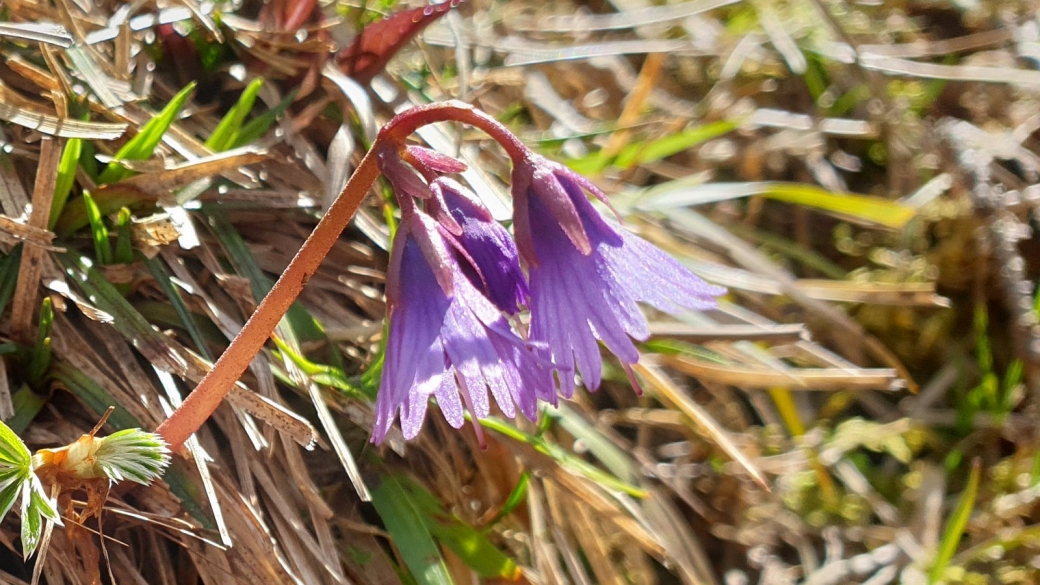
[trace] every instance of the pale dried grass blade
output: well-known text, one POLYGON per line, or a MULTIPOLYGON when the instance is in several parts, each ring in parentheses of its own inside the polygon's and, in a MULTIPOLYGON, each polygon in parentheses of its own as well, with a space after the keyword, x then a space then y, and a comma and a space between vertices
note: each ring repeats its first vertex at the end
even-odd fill
POLYGON ((276 479, 271 475, 262 463, 254 458, 250 462, 251 469, 255 478, 277 513, 274 518, 288 524, 288 532, 296 537, 292 540, 298 540, 309 553, 337 583, 346 583, 337 566, 330 563, 328 558, 323 558, 323 551, 316 539, 312 536, 303 522, 296 507, 286 498, 286 494, 292 493, 284 481, 278 482, 283 485, 276 485, 276 479))
POLYGON ((129 99, 133 99, 129 84, 105 74, 107 67, 96 60, 87 46, 81 45, 65 50, 66 55, 80 75, 105 107, 114 112, 123 113, 123 106, 129 99), (121 92, 123 96, 116 94, 121 92))
POLYGON ((228 511, 227 518, 229 529, 236 537, 235 546, 227 550, 237 581, 249 585, 256 585, 260 583, 291 583, 306 585, 292 570, 283 553, 278 547, 273 535, 262 519, 251 511, 241 499, 241 495, 221 474, 216 485, 218 495, 224 508, 228 511))
POLYGON ((228 402, 233 406, 242 410, 258 420, 267 424, 282 433, 288 436, 299 445, 311 450, 317 442, 317 431, 307 420, 274 401, 250 390, 241 383, 237 383, 227 398, 228 402))
POLYGON ((184 187, 198 180, 234 171, 244 166, 261 162, 268 157, 266 150, 253 146, 247 146, 172 165, 161 171, 141 174, 121 181, 121 184, 130 185, 148 193, 162 195, 184 187))
POLYGON ((591 14, 585 13, 577 14, 555 15, 538 20, 535 26, 528 28, 513 26, 514 30, 529 30, 543 32, 572 33, 587 34, 592 31, 620 30, 670 22, 683 19, 739 2, 741 0, 693 0, 686 2, 659 6, 653 5, 607 14, 591 14))
MULTIPOLYGON (((227 398, 230 404, 291 438, 302 447, 310 449, 317 443, 318 435, 316 429, 304 418, 292 412, 268 396, 276 396, 269 368, 262 371, 251 365, 263 393, 254 392, 240 382, 236 383, 227 398)), ((162 254, 167 264, 177 276, 174 283, 187 293, 201 300, 203 308, 211 319, 229 339, 234 337, 241 326, 222 310, 204 290, 194 280, 190 272, 179 258, 169 250, 164 250, 162 254)), ((187 368, 186 377, 196 384, 213 366, 193 352, 183 349, 187 368)), ((256 439, 251 435, 254 444, 258 444, 256 439)), ((259 355, 254 361, 264 359, 259 355)))
MULTIPOLYGON (((29 198, 21 181, 9 157, 2 157, 0 161, 0 206, 3 210, 4 214, 17 220, 27 220, 28 216, 29 198)), ((0 128, 0 140, 9 143, 6 133, 0 128)))
POLYGON ((282 442, 286 468, 290 477, 306 501, 309 508, 315 511, 317 516, 324 519, 331 519, 336 515, 324 498, 322 494, 312 480, 308 471, 306 463, 299 449, 290 448, 289 439, 285 436, 280 437, 282 442))
POLYGON ((280 514, 271 514, 271 520, 273 524, 273 533, 276 537, 275 540, 284 553, 278 556, 288 570, 291 566, 293 576, 297 576, 297 580, 301 585, 322 584, 326 581, 320 578, 318 572, 305 561, 309 557, 297 539, 298 534, 280 514))
POLYGON ((61 91, 62 86, 57 78, 50 72, 33 64, 20 55, 13 54, 6 58, 6 63, 13 71, 19 75, 44 89, 52 91, 61 91))
MULTIPOLYGON (((183 546, 187 547, 196 543, 201 543, 208 547, 219 551, 226 550, 224 546, 218 542, 206 538, 198 526, 181 518, 169 517, 169 513, 175 510, 179 502, 172 502, 173 509, 165 509, 161 506, 157 507, 166 513, 149 512, 132 508, 120 500, 112 499, 106 508, 106 512, 121 516, 143 524, 160 528, 165 531, 164 537, 177 542, 183 546), (178 539, 181 535, 184 539, 178 539)), ((147 489, 155 489, 154 485, 147 489)), ((171 493, 168 497, 175 498, 171 493)))
POLYGON ((889 366, 898 372, 911 390, 916 391, 916 387, 911 378, 907 369, 893 352, 837 307, 813 298, 798 289, 797 282, 790 273, 776 265, 761 252, 695 211, 687 209, 672 209, 667 216, 677 229, 689 236, 697 238, 722 248, 737 263, 758 276, 774 280, 791 299, 830 324, 828 329, 816 329, 817 334, 825 334, 849 357, 857 359, 866 354, 872 355, 881 363, 889 366))
POLYGON ((214 18, 210 15, 214 8, 214 5, 208 2, 200 4, 197 0, 181 0, 184 4, 191 12, 193 16, 197 19, 214 38, 217 43, 224 43, 224 36, 219 25, 215 22, 214 18))
POLYGON ((208 190, 197 199, 203 202, 210 202, 219 201, 226 209, 235 209, 239 207, 250 210, 263 209, 313 209, 319 207, 319 201, 311 195, 304 192, 283 190, 276 191, 267 189, 229 189, 220 193, 215 190, 208 190))
MULTIPOLYGON (((140 400, 140 394, 136 394, 129 388, 120 372, 111 367, 112 358, 105 352, 97 351, 104 345, 98 342, 89 321, 86 327, 82 322, 72 321, 67 314, 58 313, 55 317, 55 324, 52 330, 53 348, 55 356, 92 379, 114 400, 124 407, 139 424, 147 426, 157 424, 160 416, 156 413, 154 398, 150 404, 140 400)), ((97 327, 103 331, 110 330, 97 327)))
MULTIPOLYGON (((308 511, 310 512, 311 524, 317 536, 320 549, 314 553, 324 555, 323 559, 319 557, 319 561, 329 570, 335 582, 349 585, 351 582, 344 573, 339 551, 339 545, 328 522, 334 516, 330 513, 329 518, 323 517, 320 510, 315 509, 314 505, 310 505, 308 511)), ((324 501, 323 506, 327 507, 324 501)))
MULTIPOLYGON (((593 583, 586 571, 575 548, 567 534, 567 525, 566 521, 568 517, 567 508, 563 503, 560 488, 551 481, 542 482, 549 511, 546 518, 552 523, 551 528, 556 549, 562 557, 568 570, 568 574, 573 581, 579 585, 592 585, 593 583), (561 525, 561 521, 566 523, 561 525)), ((559 583, 567 583, 570 581, 565 579, 559 583)))
POLYGON ((341 124, 328 148, 328 155, 327 166, 329 175, 326 184, 326 188, 323 194, 323 208, 328 209, 341 194, 352 171, 351 156, 357 146, 351 128, 346 124, 341 124))
MULTIPOLYGON (((192 13, 187 7, 172 7, 161 11, 157 14, 142 14, 129 19, 130 29, 135 32, 153 28, 162 24, 169 24, 192 19, 192 13)), ((119 25, 102 28, 88 33, 84 38, 84 42, 89 45, 95 44, 115 39, 119 33, 119 25)))
POLYGON ((799 289, 813 298, 823 300, 895 306, 927 306, 947 308, 951 306, 950 300, 937 294, 934 283, 900 283, 866 282, 801 279, 796 282, 799 289))
POLYGON ((619 530, 631 538, 632 542, 654 557, 661 558, 666 556, 665 548, 654 536, 648 532, 646 526, 634 518, 628 502, 623 503, 615 497, 615 493, 609 492, 593 480, 575 474, 558 466, 553 466, 550 470, 551 476, 560 486, 564 487, 580 502, 590 507, 601 518, 609 521, 619 530))
MULTIPOLYGON (((364 138, 369 141, 374 140, 378 131, 378 126, 370 97, 366 88, 355 81, 329 62, 322 71, 323 75, 333 83, 351 104, 361 123, 364 138)), ((329 160, 335 159, 330 155, 329 160)))
POLYGON ((542 480, 537 479, 530 482, 528 489, 527 508, 530 518, 530 532, 532 539, 532 552, 534 557, 535 565, 542 576, 543 582, 552 583, 566 583, 563 570, 559 560, 560 556, 554 548, 548 532, 548 512, 543 499, 542 480))
POLYGON ((341 433, 318 385, 310 381, 298 371, 294 364, 286 360, 285 365, 289 370, 291 375, 295 374, 307 390, 318 415, 320 421, 340 461, 361 501, 366 502, 371 501, 371 496, 355 460, 341 433))
POLYGON ((866 69, 879 71, 891 75, 903 75, 922 78, 1009 84, 1034 89, 1040 87, 1040 72, 1034 70, 1000 67, 924 63, 872 53, 862 53, 859 59, 860 65, 866 69))
MULTIPOLYGON (((32 337, 32 316, 38 302, 38 293, 44 250, 30 245, 23 250, 12 306, 11 321, 12 336, 21 341, 28 343, 32 337)), ((57 169, 62 149, 62 141, 53 139, 43 139, 41 143, 40 155, 32 199, 32 208, 28 222, 29 226, 42 230, 47 230, 57 173, 57 169)))
POLYGON ((920 40, 910 43, 876 44, 863 44, 858 47, 859 51, 866 54, 875 54, 890 57, 915 58, 941 56, 963 52, 988 46, 1004 44, 1014 38, 1015 30, 1009 27, 989 30, 948 39, 920 40))
POLYGON ((687 415, 707 438, 743 468, 757 485, 767 492, 771 491, 768 483, 757 467, 733 442, 726 431, 721 428, 711 415, 706 412, 670 379, 658 366, 640 363, 633 366, 636 372, 650 383, 650 389, 661 399, 687 415))
POLYGON ((762 326, 756 325, 739 325, 723 324, 707 326, 695 326, 684 323, 655 321, 650 321, 649 330, 652 337, 664 337, 678 339, 693 343, 704 343, 712 341, 764 341, 774 343, 794 342, 808 338, 808 331, 804 325, 798 324, 788 325, 782 324, 762 326))
POLYGON ((571 532, 577 539, 599 584, 610 585, 623 585, 625 582, 611 558, 611 552, 606 544, 609 538, 604 532, 603 528, 588 508, 580 503, 574 503, 561 507, 570 519, 568 523, 571 532))
POLYGON ((666 495, 658 493, 653 495, 644 502, 643 510, 648 520, 660 535, 660 540, 667 550, 669 558, 676 564, 680 576, 686 585, 718 585, 713 573, 711 560, 688 523, 684 521, 682 514, 666 495))
POLYGON ((111 581, 125 584, 142 585, 148 585, 148 580, 141 574, 140 570, 130 558, 127 552, 122 547, 114 547, 109 554, 110 570, 114 573, 111 581))
POLYGON ((505 60, 505 65, 512 67, 529 66, 544 63, 554 63, 571 60, 582 60, 608 56, 645 54, 654 53, 675 53, 693 56, 706 55, 705 51, 684 40, 619 40, 617 41, 577 45, 560 46, 556 48, 547 48, 524 44, 520 46, 510 47, 510 53, 505 60))
POLYGON ((905 389, 904 381, 900 378, 896 370, 885 368, 837 368, 799 369, 789 368, 781 370, 734 364, 722 365, 686 356, 661 356, 662 362, 692 376, 712 382, 736 386, 747 389, 767 389, 772 387, 793 385, 799 390, 829 391, 840 390, 877 390, 889 392, 905 389))
MULTIPOLYGON (((563 129, 577 134, 590 134, 600 129, 602 125, 585 116, 576 108, 572 102, 559 94, 554 87, 546 74, 538 69, 524 71, 524 96, 527 101, 551 115, 563 129)), ((604 153, 617 154, 610 151, 609 143, 604 149, 604 153)), ((627 129, 620 129, 614 134, 627 133, 627 129)), ((627 125, 619 121, 618 126, 622 128, 627 125)))
POLYGON ((45 228, 41 228, 19 222, 4 215, 0 215, 0 238, 15 243, 20 242, 52 252, 63 252, 66 248, 50 245, 56 235, 45 228))
POLYGON ((90 324, 95 343, 100 345, 110 362, 110 370, 116 379, 120 381, 120 386, 126 393, 126 400, 121 400, 120 405, 129 400, 139 404, 147 410, 150 415, 137 421, 148 428, 162 421, 156 409, 158 390, 139 363, 131 344, 113 328, 90 324))
POLYGON ((7 96, 0 96, 0 119, 27 128, 38 131, 46 135, 65 138, 81 138, 91 140, 113 140, 123 135, 128 126, 124 124, 116 123, 86 122, 73 119, 62 119, 53 115, 27 109, 9 102, 7 96))
POLYGON ((23 23, 1 22, 0 27, 0 36, 15 38, 49 44, 64 48, 72 47, 73 38, 64 27, 58 24, 46 22, 23 23))
MULTIPOLYGON (((226 547, 231 547, 233 543, 217 493, 208 463, 211 459, 205 452, 199 442, 197 434, 192 434, 185 443, 185 447, 193 460, 197 469, 218 530, 221 542, 226 547)), ((171 374, 155 366, 153 369, 159 379, 166 394, 166 400, 160 398, 160 402, 167 417, 172 413, 173 409, 181 405, 183 398, 171 374)))

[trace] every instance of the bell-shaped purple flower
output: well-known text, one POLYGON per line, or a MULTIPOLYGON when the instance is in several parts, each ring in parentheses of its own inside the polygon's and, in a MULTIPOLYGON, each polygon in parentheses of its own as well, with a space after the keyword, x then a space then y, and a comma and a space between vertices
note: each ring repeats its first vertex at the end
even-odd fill
POLYGON ((526 277, 521 269, 516 245, 509 233, 474 196, 470 191, 454 180, 441 177, 430 182, 434 205, 443 207, 452 220, 448 223, 458 226, 457 240, 475 269, 474 284, 485 292, 489 300, 507 315, 516 315, 526 302, 529 293, 526 277))
POLYGON ((531 314, 530 339, 548 343, 565 398, 572 396, 575 365, 589 390, 597 390, 602 378, 602 363, 597 338, 615 355, 626 369, 640 359, 632 339, 644 340, 649 337, 647 321, 637 303, 646 303, 672 314, 685 309, 708 309, 716 306, 715 297, 725 293, 725 289, 705 283, 660 249, 606 219, 593 206, 585 191, 606 202, 606 198, 591 182, 560 165, 533 154, 513 168, 514 230, 520 254, 528 270, 531 314))
POLYGON ((381 443, 400 412, 402 431, 406 439, 416 437, 422 425, 430 395, 435 396, 446 420, 455 428, 462 427, 464 408, 480 419, 489 415, 488 389, 505 416, 514 417, 517 409, 531 420, 535 419, 537 399, 556 400, 552 366, 545 348, 519 338, 496 307, 463 274, 453 249, 452 235, 429 216, 404 202, 402 221, 395 236, 387 279, 387 300, 390 326, 371 442, 381 443))

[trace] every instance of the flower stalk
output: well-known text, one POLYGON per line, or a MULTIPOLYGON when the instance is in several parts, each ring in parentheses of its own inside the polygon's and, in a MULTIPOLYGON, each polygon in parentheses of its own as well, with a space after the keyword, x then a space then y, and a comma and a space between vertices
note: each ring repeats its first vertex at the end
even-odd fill
POLYGON ((380 172, 371 150, 363 159, 348 181, 340 195, 329 208, 276 283, 211 369, 184 401, 155 431, 167 441, 172 451, 179 451, 184 442, 209 419, 268 339, 281 319, 295 301, 308 281, 318 268, 356 212, 380 172))
POLYGON ((171 451, 179 451, 185 441, 209 419, 268 339, 351 220, 380 173, 374 153, 383 145, 397 145, 403 148, 406 139, 420 127, 437 122, 451 120, 467 123, 484 131, 501 144, 512 158, 523 157, 526 149, 521 142, 493 118, 463 102, 448 101, 418 107, 398 115, 381 130, 374 144, 351 176, 341 193, 329 208, 278 280, 212 368, 182 404, 155 430, 170 445, 171 451))

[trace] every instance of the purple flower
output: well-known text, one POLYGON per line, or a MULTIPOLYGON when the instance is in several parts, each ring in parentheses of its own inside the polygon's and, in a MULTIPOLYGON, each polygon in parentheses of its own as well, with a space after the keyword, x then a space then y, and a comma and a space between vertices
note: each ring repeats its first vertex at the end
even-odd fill
POLYGON ((548 344, 565 398, 572 396, 575 365, 588 388, 595 391, 601 382, 602 364, 597 339, 616 355, 626 370, 640 358, 632 339, 645 340, 649 335, 647 322, 637 303, 646 303, 672 314, 685 309, 708 309, 716 306, 715 297, 725 293, 725 289, 705 283, 661 250, 603 217, 593 206, 585 191, 606 202, 605 197, 591 182, 560 165, 533 154, 516 164, 513 174, 514 228, 520 254, 529 272, 531 320, 530 339, 548 344))
POLYGON ((474 270, 474 284, 485 291, 488 298, 495 306, 508 315, 516 315, 525 303, 529 293, 526 277, 520 266, 518 253, 514 242, 508 231, 492 217, 490 212, 462 185, 451 179, 440 177, 430 183, 434 201, 444 209, 459 228, 457 239, 474 270))
POLYGON ((465 277, 453 251, 452 235, 428 215, 416 209, 410 199, 402 199, 402 220, 394 239, 387 279, 387 301, 390 326, 371 442, 381 443, 400 412, 402 430, 406 440, 415 437, 422 426, 429 397, 434 395, 446 420, 455 428, 462 427, 464 408, 480 419, 489 415, 488 389, 505 416, 515 417, 514 403, 524 415, 533 420, 536 415, 537 399, 555 400, 555 390, 549 358, 544 348, 523 341, 515 334, 497 308, 465 277))

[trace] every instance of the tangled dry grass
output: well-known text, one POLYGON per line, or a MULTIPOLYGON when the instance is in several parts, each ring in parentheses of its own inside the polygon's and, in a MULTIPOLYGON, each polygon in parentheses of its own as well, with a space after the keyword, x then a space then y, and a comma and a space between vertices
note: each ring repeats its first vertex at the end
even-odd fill
MULTIPOLYGON (((715 311, 653 320, 638 372, 647 394, 637 397, 617 370, 599 392, 544 411, 539 422, 489 420, 487 449, 433 415, 418 440, 375 448, 367 444, 384 312, 382 288, 393 208, 377 188, 227 403, 156 486, 112 494, 100 524, 71 533, 55 529, 41 572, 49 584, 72 583, 578 583, 1032 583, 1038 579, 1038 400, 1037 239, 1040 26, 1035 1, 692 0, 657 3, 623 0, 577 4, 472 0, 435 22, 379 71, 330 56, 367 24, 405 5, 292 2, 116 2, 8 0, 2 7, 0 204, 1 416, 34 448, 70 443, 115 404, 110 428, 154 428, 202 376, 290 259, 384 122, 400 108, 449 97, 470 101, 511 126, 525 142, 595 179, 634 229, 730 293, 715 311), (52 323, 39 322, 43 298, 58 309, 52 323), (28 366, 40 351, 53 358, 43 373, 28 366)), ((421 130, 417 139, 470 164, 463 177, 498 216, 508 216, 507 161, 485 138, 466 128, 443 125, 421 130)), ((0 528, 0 581, 27 583, 33 567, 22 564, 13 515, 0 528)))

